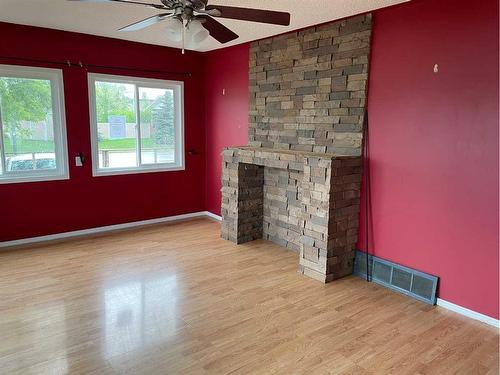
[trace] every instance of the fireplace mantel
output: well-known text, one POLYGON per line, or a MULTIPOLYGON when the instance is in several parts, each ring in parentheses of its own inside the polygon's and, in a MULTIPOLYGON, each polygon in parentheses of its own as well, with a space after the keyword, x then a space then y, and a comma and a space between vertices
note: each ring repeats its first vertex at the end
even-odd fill
POLYGON ((291 150, 285 150, 269 148, 246 146, 236 146, 238 147, 227 148, 223 153, 223 155, 232 154, 232 156, 238 158, 239 162, 264 166, 268 167, 290 169, 302 171, 305 163, 305 158, 314 158, 320 160, 336 160, 359 159, 359 156, 343 156, 330 153, 321 153, 301 151, 291 150))

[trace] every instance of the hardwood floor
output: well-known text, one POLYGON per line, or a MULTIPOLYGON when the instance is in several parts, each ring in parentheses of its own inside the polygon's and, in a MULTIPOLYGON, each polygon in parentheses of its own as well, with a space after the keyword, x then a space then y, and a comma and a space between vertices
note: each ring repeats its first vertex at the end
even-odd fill
POLYGON ((350 277, 325 285, 297 274, 297 255, 263 240, 237 246, 219 238, 219 223, 205 218, 97 237, 78 239, 56 244, 0 252, 0 373, 5 374, 227 374, 327 374, 498 374, 499 330, 443 309, 429 306, 354 277, 350 277))

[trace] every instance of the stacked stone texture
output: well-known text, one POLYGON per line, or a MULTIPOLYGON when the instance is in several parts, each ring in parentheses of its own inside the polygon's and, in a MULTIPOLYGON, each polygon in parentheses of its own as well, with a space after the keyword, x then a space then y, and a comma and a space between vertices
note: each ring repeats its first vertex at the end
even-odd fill
POLYGON ((303 173, 287 169, 265 168, 264 175, 264 195, 263 238, 274 242, 295 251, 300 251, 301 226, 302 206, 301 200, 302 198, 302 187, 303 173))
POLYGON ((222 176, 223 185, 222 188, 222 212, 224 219, 222 227, 222 237, 238 244, 254 240, 262 237, 263 215, 263 168, 257 165, 249 163, 240 163, 226 162, 226 160, 232 160, 235 150, 228 150, 224 156, 224 164, 222 176))
POLYGON ((365 104, 371 29, 371 15, 369 14, 251 43, 250 55, 249 146, 315 152, 324 152, 342 155, 360 155, 361 151, 363 117, 365 104))
POLYGON ((222 237, 238 244, 260 238, 267 239, 299 253, 299 271, 324 283, 351 273, 358 230, 359 201, 361 178, 361 162, 362 128, 364 119, 371 26, 371 15, 364 15, 252 43, 250 53, 249 146, 228 149, 223 152, 222 222, 222 237))

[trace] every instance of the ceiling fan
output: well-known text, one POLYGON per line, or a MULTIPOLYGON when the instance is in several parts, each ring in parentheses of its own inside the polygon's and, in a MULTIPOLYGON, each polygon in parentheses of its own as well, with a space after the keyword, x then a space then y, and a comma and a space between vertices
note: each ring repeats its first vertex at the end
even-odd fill
POLYGON ((183 54, 186 38, 189 45, 194 46, 206 39, 210 35, 221 43, 226 43, 238 38, 238 35, 219 22, 214 18, 224 18, 287 26, 290 24, 290 14, 285 12, 217 5, 208 5, 208 0, 160 0, 161 3, 144 3, 139 1, 125 0, 68 0, 73 1, 107 3, 119 3, 145 6, 163 11, 156 15, 123 27, 118 31, 137 31, 163 21, 168 21, 167 30, 167 37, 173 41, 183 42, 183 54))

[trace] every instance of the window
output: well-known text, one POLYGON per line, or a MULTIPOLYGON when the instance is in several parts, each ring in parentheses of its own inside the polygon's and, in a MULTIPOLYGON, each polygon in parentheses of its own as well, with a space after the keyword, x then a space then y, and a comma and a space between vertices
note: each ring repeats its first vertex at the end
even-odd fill
POLYGON ((62 70, 0 65, 0 183, 28 182, 33 181, 64 179, 68 179, 68 173, 64 107, 62 70))
POLYGON ((91 107, 91 125, 94 175, 102 175, 149 172, 183 169, 184 164, 183 137, 183 83, 179 82, 135 78, 96 74, 89 74, 89 91, 91 107))

